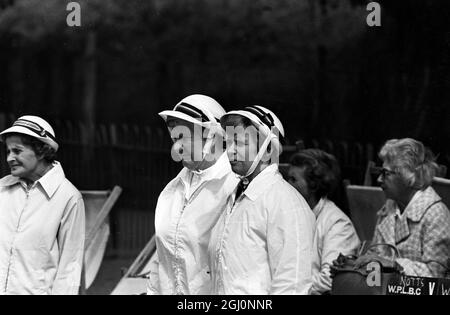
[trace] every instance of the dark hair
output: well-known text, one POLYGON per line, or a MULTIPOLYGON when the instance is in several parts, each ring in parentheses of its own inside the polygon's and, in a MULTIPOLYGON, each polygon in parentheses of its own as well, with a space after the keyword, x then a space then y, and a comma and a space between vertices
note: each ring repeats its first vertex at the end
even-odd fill
POLYGON ((305 168, 304 174, 308 187, 313 193, 318 200, 329 195, 337 188, 340 176, 340 168, 336 158, 332 155, 318 149, 307 149, 295 154, 290 158, 290 163, 292 166, 305 168))
POLYGON ((56 151, 50 145, 43 142, 36 138, 26 135, 18 133, 9 133, 4 136, 5 140, 12 136, 16 136, 20 138, 23 144, 30 147, 37 156, 43 157, 44 161, 51 164, 56 160, 57 156, 56 151))

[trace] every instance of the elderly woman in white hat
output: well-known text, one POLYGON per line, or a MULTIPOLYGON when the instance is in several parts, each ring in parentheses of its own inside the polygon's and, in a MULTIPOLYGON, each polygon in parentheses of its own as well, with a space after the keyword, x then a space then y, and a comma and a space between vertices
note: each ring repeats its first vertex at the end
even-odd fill
POLYGON ((315 217, 304 198, 287 182, 283 179, 278 169, 278 157, 282 150, 280 138, 284 137, 284 130, 280 121, 272 111, 260 106, 251 106, 242 110, 232 111, 223 116, 221 120, 222 127, 226 130, 227 150, 233 171, 242 179, 239 186, 212 232, 209 248, 214 294, 225 295, 308 294, 312 283, 312 261, 314 257, 313 239, 315 222, 315 217))
POLYGON ((38 295, 77 294, 79 290, 84 249, 85 221, 84 205, 81 194, 65 177, 62 166, 54 160, 59 147, 52 128, 44 119, 34 116, 23 116, 16 121, 12 127, 0 133, 1 140, 6 143, 7 161, 12 173, 0 180, 0 294, 14 295, 29 294, 38 295))
POLYGON ((182 295, 187 294, 194 295, 211 293, 211 282, 207 251, 211 231, 218 219, 226 204, 227 200, 237 185, 238 179, 232 172, 227 156, 223 149, 223 131, 220 126, 219 121, 225 111, 220 104, 210 97, 203 95, 192 95, 185 98, 176 105, 173 110, 164 111, 159 114, 165 121, 169 129, 173 141, 172 152, 172 157, 183 164, 184 168, 163 190, 158 199, 155 216, 155 230, 157 250, 157 258, 151 268, 148 285, 148 294, 175 294, 182 295))

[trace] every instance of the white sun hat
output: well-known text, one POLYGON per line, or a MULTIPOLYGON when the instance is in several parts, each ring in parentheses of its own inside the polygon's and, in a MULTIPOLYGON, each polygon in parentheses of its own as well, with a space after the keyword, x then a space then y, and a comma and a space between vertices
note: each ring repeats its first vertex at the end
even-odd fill
POLYGON ((235 115, 242 116, 247 118, 266 135, 266 139, 258 150, 258 153, 253 163, 245 175, 240 177, 245 178, 252 174, 263 157, 270 143, 271 143, 274 148, 277 155, 280 155, 282 151, 282 146, 281 142, 285 135, 284 127, 278 117, 270 110, 264 107, 257 105, 253 105, 247 107, 242 110, 236 110, 228 112, 222 116, 222 122, 224 121, 226 116, 235 115))
POLYGON ((58 150, 59 146, 56 140, 55 132, 49 123, 43 119, 39 117, 35 116, 22 116, 14 122, 13 126, 7 129, 0 133, 0 140, 4 142, 5 135, 15 133, 27 135, 35 138, 49 145, 56 151, 58 150))
POLYGON ((226 116, 233 115, 237 115, 242 116, 247 118, 266 135, 270 137, 268 141, 273 143, 274 146, 278 149, 280 153, 282 148, 281 141, 285 136, 285 131, 283 126, 279 118, 270 110, 264 107, 257 105, 253 105, 247 107, 242 110, 236 110, 228 112, 222 117, 222 122, 226 116))
POLYGON ((186 97, 182 100, 171 110, 166 110, 159 113, 159 114, 166 122, 169 117, 176 118, 190 122, 194 124, 199 124, 207 128, 212 123, 214 124, 219 122, 221 117, 225 114, 224 108, 216 101, 212 98, 208 96, 197 94, 186 97))
POLYGON ((224 132, 220 124, 220 119, 226 112, 222 106, 215 100, 209 96, 198 94, 194 94, 182 99, 173 109, 160 112, 159 115, 164 119, 166 123, 169 118, 175 118, 189 122, 203 127, 208 130, 205 143, 202 150, 202 164, 206 157, 206 156, 210 154, 213 146, 215 136, 217 135, 224 136, 224 132))

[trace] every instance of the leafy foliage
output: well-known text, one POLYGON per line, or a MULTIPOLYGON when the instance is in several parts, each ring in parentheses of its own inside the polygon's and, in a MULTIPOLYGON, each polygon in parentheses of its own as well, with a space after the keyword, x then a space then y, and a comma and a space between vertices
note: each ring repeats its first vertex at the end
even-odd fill
POLYGON ((449 108, 449 33, 448 26, 450 2, 442 0, 379 1, 382 6, 382 28, 369 28, 365 21, 367 14, 365 0, 117 0, 80 0, 82 11, 82 28, 70 28, 65 25, 67 0, 16 0, 0 12, 0 68, 6 75, 0 79, 0 106, 9 111, 39 111, 48 115, 78 117, 83 91, 81 87, 86 35, 93 31, 97 36, 95 57, 98 64, 97 116, 99 120, 154 124, 161 124, 156 112, 169 107, 186 94, 198 92, 213 95, 228 109, 258 103, 273 108, 283 120, 291 141, 299 137, 313 137, 380 142, 391 137, 414 136, 441 149, 450 139, 449 108))

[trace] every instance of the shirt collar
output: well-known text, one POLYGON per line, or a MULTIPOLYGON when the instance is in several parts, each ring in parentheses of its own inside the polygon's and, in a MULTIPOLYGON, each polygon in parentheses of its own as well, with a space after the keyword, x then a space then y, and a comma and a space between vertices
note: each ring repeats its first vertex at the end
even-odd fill
MULTIPOLYGON (((39 183, 49 198, 51 198, 59 187, 65 178, 64 172, 59 162, 55 162, 53 165, 53 168, 37 181, 36 184, 39 183)), ((0 187, 9 187, 21 183, 20 178, 9 175, 0 180, 0 187)))
POLYGON ((41 186, 44 190, 49 198, 51 198, 62 183, 65 178, 65 175, 63 170, 62 167, 58 161, 53 164, 53 168, 42 177, 38 180, 41 186))
POLYGON ((209 181, 215 179, 220 179, 231 171, 231 166, 228 159, 226 152, 219 157, 215 164, 204 170, 200 173, 194 172, 185 167, 178 175, 178 179, 184 183, 185 185, 189 186, 192 176, 196 176, 200 177, 200 182, 204 182, 209 181))
POLYGON ((431 186, 424 190, 418 191, 415 194, 405 209, 403 215, 405 215, 413 221, 417 222, 421 220, 422 217, 431 205, 432 205, 442 200, 441 199, 440 196, 436 193, 431 186))
POLYGON ((400 219, 407 215, 407 211, 410 205, 413 205, 418 198, 420 198, 422 191, 418 190, 420 191, 416 191, 416 192, 405 209, 406 210, 402 213, 400 210, 400 209, 396 203, 393 204, 393 210, 395 215, 400 219))
POLYGON ((269 189, 272 185, 274 183, 281 177, 281 175, 278 170, 278 164, 273 164, 267 167, 250 182, 248 188, 242 193, 254 202, 258 197, 269 189))
POLYGON ((316 218, 318 217, 324 208, 327 202, 327 198, 321 198, 314 208, 312 210, 316 218))
POLYGON ((14 176, 9 175, 5 177, 3 177, 0 181, 0 187, 9 187, 17 184, 20 183, 20 179, 18 177, 14 177, 14 176))

